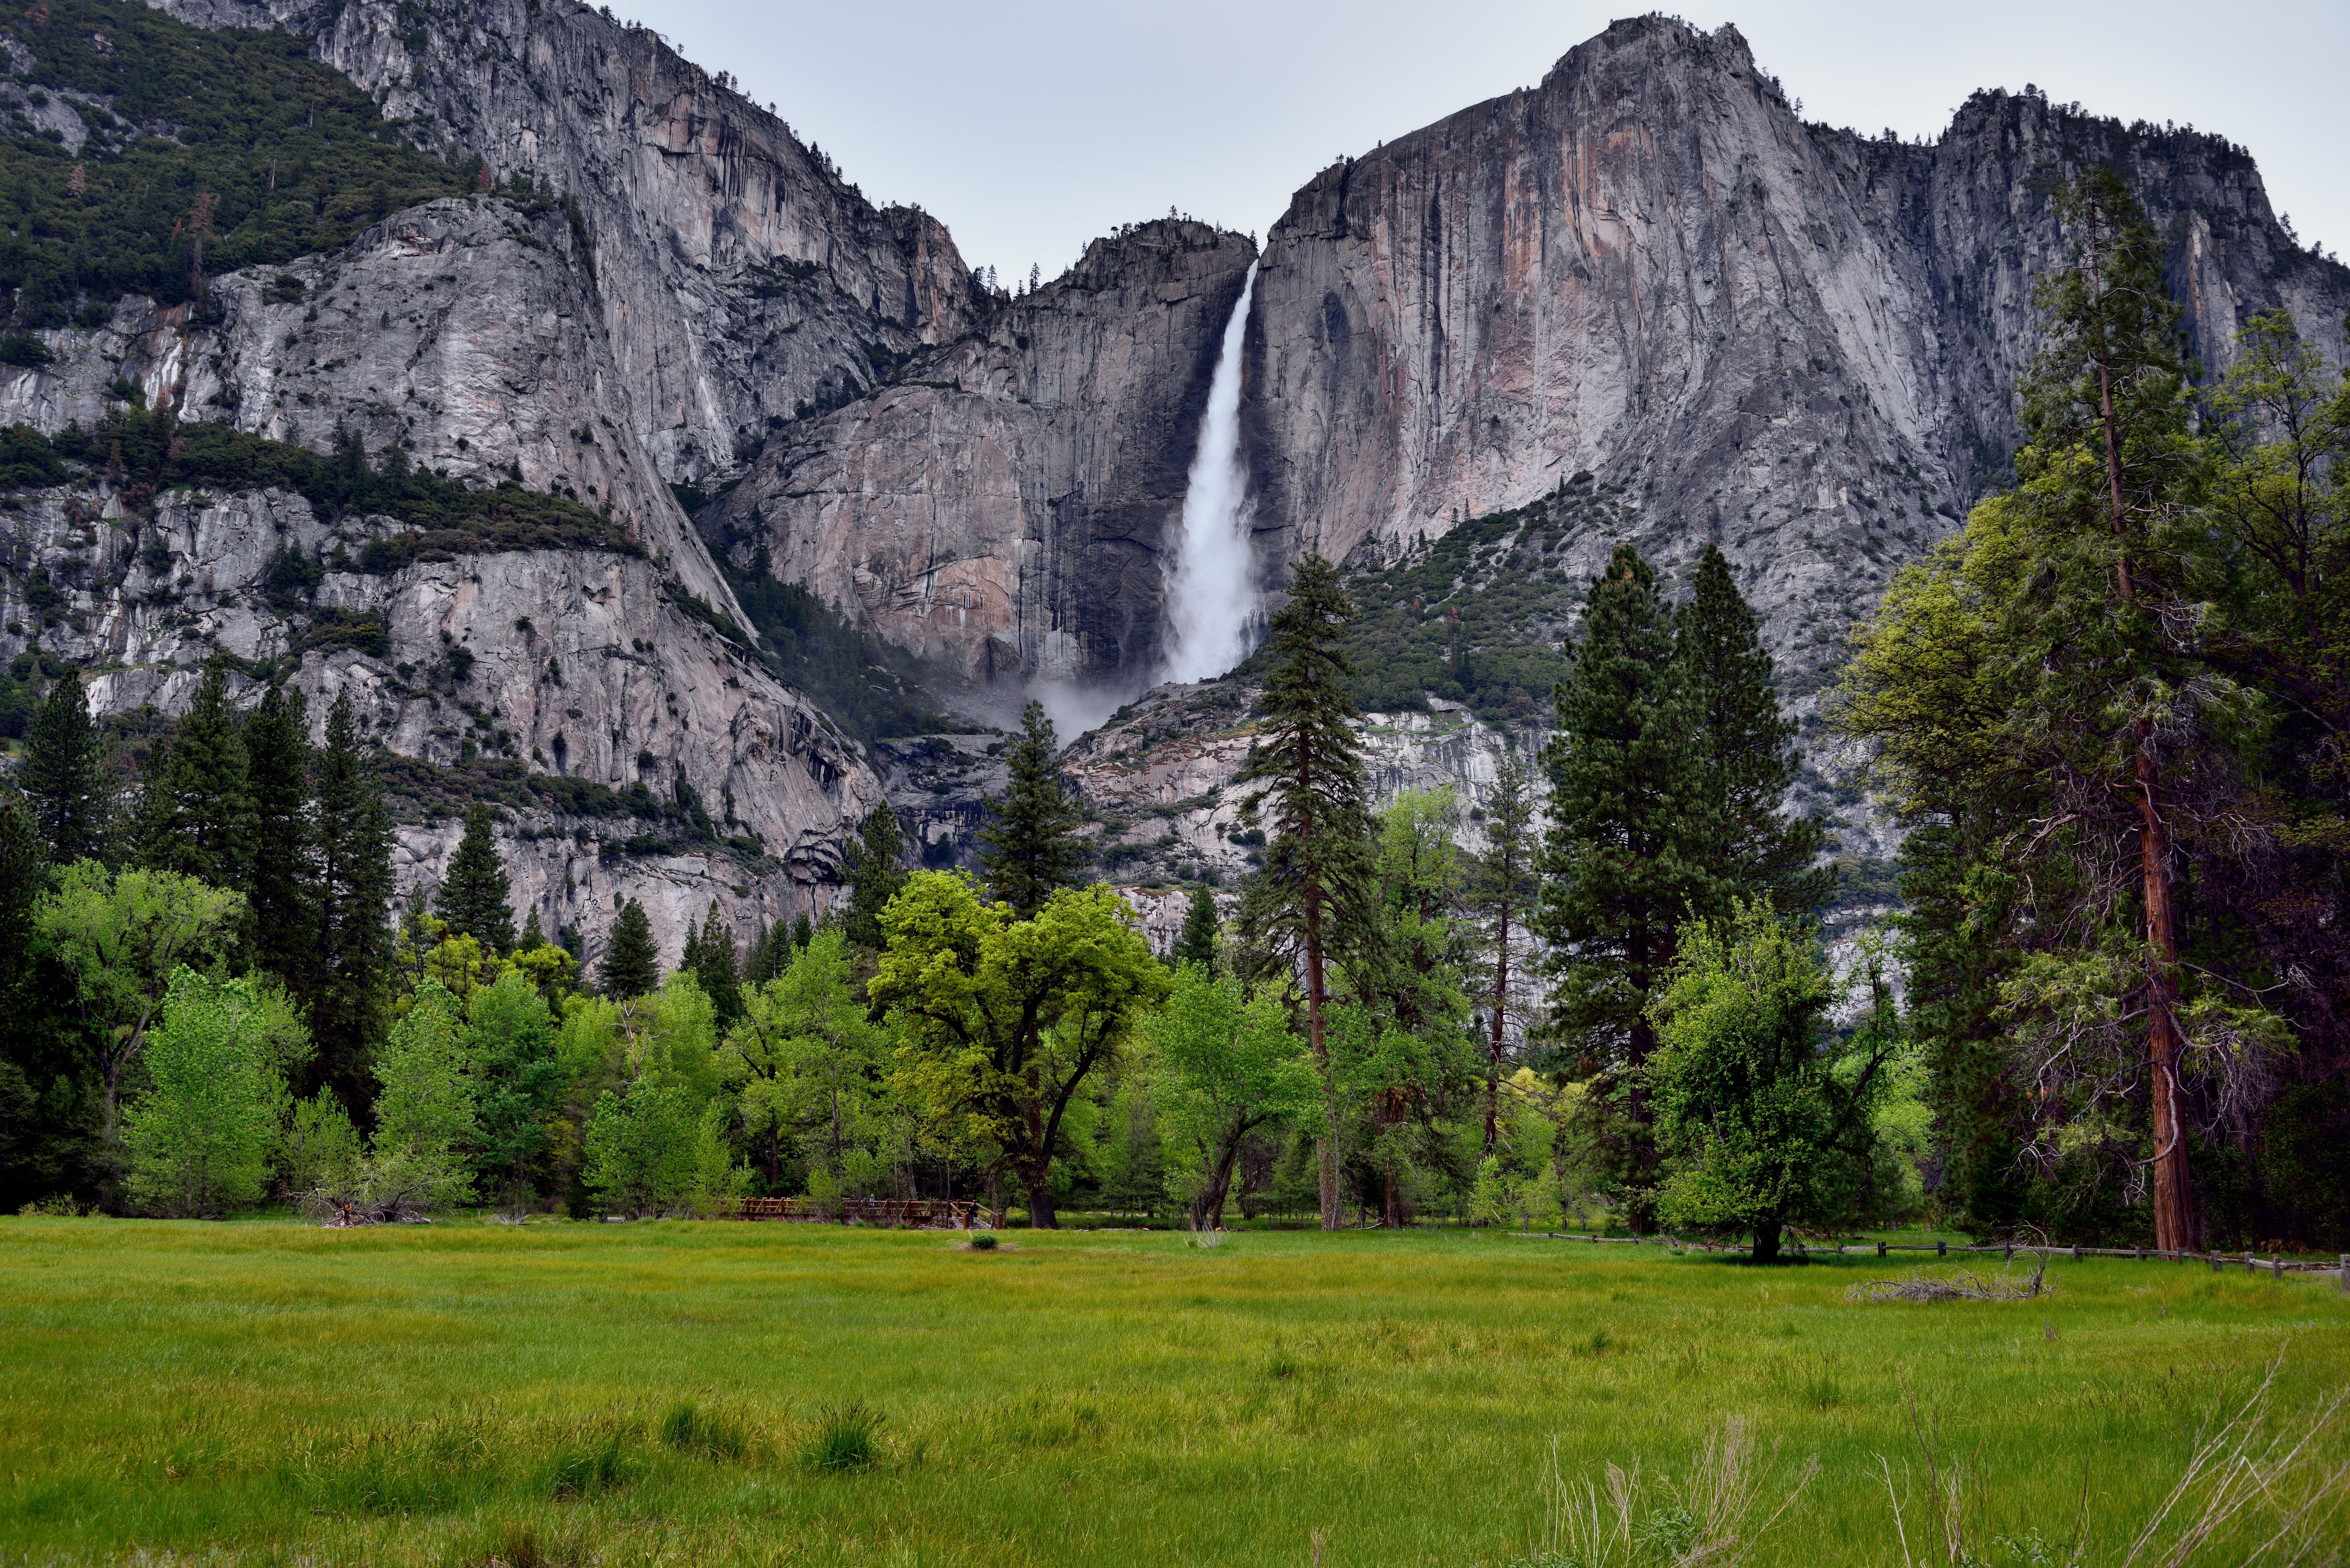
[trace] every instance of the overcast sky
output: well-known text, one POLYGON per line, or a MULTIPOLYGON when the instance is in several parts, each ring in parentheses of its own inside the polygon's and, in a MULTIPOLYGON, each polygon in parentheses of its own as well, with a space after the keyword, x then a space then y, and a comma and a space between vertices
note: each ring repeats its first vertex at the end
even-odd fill
MULTIPOLYGON (((1261 237, 1306 178, 1334 160, 1540 78, 1561 54, 1635 6, 1574 0, 1194 0, 1190 5, 1065 0, 616 0, 615 10, 659 28, 686 55, 710 70, 729 70, 879 202, 917 202, 947 222, 971 265, 995 265, 1007 284, 1035 263, 1055 276, 1096 234, 1174 208, 1261 237)), ((2240 0, 2228 6, 2168 0, 1977 0, 1961 7, 1898 0, 1750 0, 1681 5, 1679 15, 1702 28, 1733 21, 1812 121, 1930 137, 1974 88, 2037 86, 2097 114, 2193 124, 2249 147, 2303 240, 2350 252, 2350 177, 2344 165, 2345 72, 2350 72, 2350 0, 2240 0)))

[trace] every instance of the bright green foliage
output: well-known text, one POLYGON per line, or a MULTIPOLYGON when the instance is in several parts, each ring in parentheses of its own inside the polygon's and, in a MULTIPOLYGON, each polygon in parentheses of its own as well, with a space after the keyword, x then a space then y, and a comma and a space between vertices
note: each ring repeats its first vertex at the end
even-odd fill
POLYGON ((884 800, 865 821, 858 837, 847 844, 843 874, 852 894, 844 924, 852 945, 878 951, 884 940, 880 915, 907 882, 907 872, 899 865, 903 837, 894 812, 884 800))
POLYGON ((648 919, 640 904, 633 898, 623 903, 611 929, 607 950, 598 965, 599 986, 605 995, 619 1001, 648 994, 660 983, 660 969, 648 919))
POLYGON ((817 932, 778 976, 747 994, 744 1017, 729 1031, 720 1056, 726 1081, 739 1096, 743 1127, 771 1188, 780 1183, 783 1162, 794 1148, 844 1191, 860 1194, 875 1186, 872 1153, 887 1109, 883 1094, 890 1037, 868 1019, 866 999, 859 995, 844 932, 832 927, 817 932))
POLYGON ((494 983, 473 993, 468 1005, 465 1047, 476 1100, 476 1124, 471 1145, 483 1191, 501 1193, 510 1206, 521 1207, 531 1200, 533 1168, 548 1144, 547 1120, 564 1086, 562 1070, 555 1052, 553 1022, 536 982, 519 968, 507 968, 494 983))
POLYGON ((620 1093, 605 1092, 586 1128, 584 1180, 606 1209, 633 1217, 711 1210, 736 1194, 738 1184, 724 1141, 723 1108, 714 1103, 699 1109, 687 1085, 655 1074, 638 1077, 620 1093))
POLYGON ((1159 1110, 1161 1144, 1181 1165, 1181 1174, 1171 1185, 1195 1230, 1220 1228, 1242 1145, 1253 1134, 1277 1132, 1315 1107, 1319 1098, 1316 1081, 1302 1041, 1290 1031, 1283 998, 1268 990, 1249 997, 1235 976, 1216 978, 1193 964, 1177 970, 1166 1007, 1143 1017, 1136 1034, 1152 1066, 1152 1096, 1159 1110))
POLYGON ((1217 970, 1217 940, 1221 919, 1213 892, 1204 883, 1194 886, 1190 896, 1184 921, 1170 955, 1170 961, 1179 967, 1186 964, 1197 967, 1211 977, 1217 970))
POLYGON ((227 696, 225 661, 216 657, 209 662, 191 707, 151 760, 137 828, 139 863, 149 870, 173 872, 220 886, 243 885, 252 870, 255 824, 247 756, 238 717, 227 696))
POLYGON ((467 1200, 473 1195, 473 1170, 465 1151, 477 1137, 476 1085, 468 1071, 463 1012, 457 1000, 435 981, 427 981, 385 1041, 373 1065, 381 1090, 375 1102, 376 1128, 364 1179, 369 1200, 393 1212, 430 1211, 467 1200))
POLYGON ((312 1097, 294 1102, 279 1140, 275 1159, 285 1193, 297 1200, 313 1195, 349 1192, 358 1185, 364 1152, 362 1141, 348 1113, 330 1089, 322 1089, 312 1097))
POLYGON ((968 877, 917 871, 881 915, 886 944, 868 993, 888 1013, 904 1045, 899 1084, 935 1143, 976 1155, 992 1149, 1026 1189, 1032 1224, 1051 1229, 1055 1207, 1051 1171, 1072 1102, 1091 1073, 1115 1063, 1139 1016, 1167 995, 1169 981, 1117 892, 1103 885, 1057 890, 1032 919, 1017 920, 1007 905, 983 905, 968 877))
POLYGON ((1825 836, 1818 823, 1782 815, 1781 807, 1801 765, 1792 747, 1798 726, 1782 716, 1772 683, 1773 660, 1762 644, 1757 619, 1738 590, 1723 553, 1710 542, 1700 558, 1691 601, 1675 618, 1675 680, 1687 696, 1698 725, 1693 739, 1710 837, 1702 854, 1718 877, 1749 898, 1767 898, 1782 913, 1801 914, 1823 905, 1834 889, 1834 869, 1812 866, 1825 836))
POLYGON ((312 905, 316 918, 317 942, 309 998, 312 1032, 319 1052, 316 1082, 332 1088, 348 1109, 366 1106, 374 1086, 367 1058, 388 1002, 392 939, 389 915, 394 887, 390 861, 392 830, 347 687, 338 692, 328 715, 324 745, 316 757, 312 905))
POLYGON ((212 193, 200 265, 206 275, 338 249, 359 231, 401 207, 474 190, 478 163, 456 169, 415 148, 345 76, 309 57, 307 42, 288 33, 198 28, 151 10, 129 11, 99 0, 51 0, 12 14, 8 26, 34 55, 25 80, 50 90, 94 95, 110 109, 52 95, 81 119, 91 138, 77 156, 25 126, 0 142, 0 165, 16 208, 11 240, 0 249, 0 286, 20 290, 17 322, 35 327, 63 326, 86 293, 85 326, 103 322, 116 296, 140 293, 169 305, 188 299, 198 264, 193 214, 199 192, 212 193))
POLYGON ((39 833, 47 845, 51 862, 60 866, 103 857, 111 808, 105 774, 103 749, 89 719, 78 671, 68 670, 54 682, 33 723, 18 783, 32 806, 39 833))
POLYGON ((1243 789, 1255 785, 1243 803, 1246 818, 1269 811, 1273 832, 1263 865, 1244 891, 1240 918, 1241 935, 1261 974, 1303 970, 1308 1048, 1325 1082, 1325 1125, 1318 1154, 1323 1228, 1338 1228, 1338 1108, 1326 1034, 1327 964, 1359 952, 1377 940, 1380 905, 1373 855, 1374 832, 1359 742, 1349 722, 1357 713, 1345 684, 1354 670, 1342 645, 1355 612, 1330 562, 1309 553, 1294 568, 1287 602, 1272 617, 1259 738, 1234 783, 1243 789))
POLYGON ((1642 1073, 1654 1093, 1656 1138, 1665 1165, 1656 1203, 1666 1222, 1751 1233, 1757 1261, 1776 1258, 1783 1226, 1825 1225, 1852 1219, 1864 1206, 1876 1161, 1874 1107, 1887 1087, 1886 1069, 1899 1042, 1883 1003, 1866 1037, 1838 1063, 1827 1016, 1838 992, 1808 929, 1788 923, 1763 904, 1741 902, 1726 921, 1696 921, 1682 929, 1677 958, 1651 1005, 1659 1044, 1642 1073))
POLYGON ((477 802, 466 813, 464 833, 435 898, 435 907, 455 935, 473 937, 488 953, 502 955, 513 947, 515 939, 511 903, 511 886, 496 845, 488 805, 477 802))
POLYGON ((66 868, 36 908, 36 924, 74 977, 75 999, 92 1042, 106 1108, 106 1136, 110 1138, 130 1072, 140 1057, 150 1024, 164 1001, 172 975, 182 967, 208 968, 226 958, 245 908, 243 897, 171 872, 128 869, 116 876, 95 861, 84 860, 66 868))
POLYGON ((1083 815, 1077 802, 1065 790, 1056 763, 1058 747, 1054 726, 1040 701, 1030 701, 1024 711, 1022 731, 1007 750, 1009 775, 1003 793, 992 803, 989 817, 980 829, 980 867, 992 898, 1010 905, 1021 919, 1032 918, 1055 888, 1077 885, 1088 857, 1076 832, 1083 815))
POLYGON ((250 981, 213 981, 181 967, 172 976, 160 1021, 150 1033, 145 1054, 150 1087, 124 1116, 123 1137, 130 1158, 130 1195, 146 1211, 179 1218, 215 1217, 252 1204, 264 1194, 269 1157, 285 1099, 284 1085, 264 1059, 259 998, 250 981))
POLYGON ((305 700, 301 691, 273 684, 243 728, 253 809, 253 853, 249 886, 255 960, 261 968, 307 992, 313 984, 318 939, 313 893, 316 869, 312 857, 310 756, 305 700))

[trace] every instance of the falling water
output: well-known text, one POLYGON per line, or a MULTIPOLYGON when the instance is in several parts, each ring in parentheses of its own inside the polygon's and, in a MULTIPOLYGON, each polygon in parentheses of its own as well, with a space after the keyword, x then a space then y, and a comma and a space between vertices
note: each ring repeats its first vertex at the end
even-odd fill
POLYGON ((1169 647, 1161 680, 1188 682, 1222 675, 1247 655, 1259 612, 1251 547, 1252 505, 1241 448, 1239 410, 1242 348, 1257 272, 1252 262, 1241 296, 1224 330, 1185 496, 1177 557, 1167 592, 1169 647))

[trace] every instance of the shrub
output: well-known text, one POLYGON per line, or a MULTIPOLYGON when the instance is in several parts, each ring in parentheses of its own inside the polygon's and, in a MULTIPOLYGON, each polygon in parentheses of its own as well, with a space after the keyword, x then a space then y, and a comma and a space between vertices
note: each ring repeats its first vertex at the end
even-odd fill
POLYGON ((621 1434, 616 1430, 598 1440, 567 1447, 556 1453, 550 1468, 549 1490, 556 1498, 590 1496, 625 1484, 625 1459, 621 1434))
POLYGON ((993 1233, 982 1232, 972 1236, 968 1244, 972 1250, 981 1251, 991 1251, 998 1249, 999 1240, 993 1233))

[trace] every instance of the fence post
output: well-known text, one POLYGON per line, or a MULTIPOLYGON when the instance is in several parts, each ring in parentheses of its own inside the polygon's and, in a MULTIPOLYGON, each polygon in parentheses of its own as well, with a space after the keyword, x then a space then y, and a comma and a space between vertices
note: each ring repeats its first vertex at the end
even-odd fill
POLYGON ((1947 1244, 1945 1241, 1938 1240, 1936 1246, 1937 1257, 1947 1257, 1947 1244))
POLYGON ((1887 1250, 1887 1243, 1881 1240, 1876 1245, 1876 1254, 1881 1259, 1886 1258, 1887 1250))
POLYGON ((2281 1254, 2272 1260, 2272 1282, 2281 1282, 2282 1275, 2282 1262, 2281 1254))
POLYGON ((2346 1293, 2350 1293, 2350 1253, 2342 1253, 2340 1257, 2340 1268, 2338 1281, 2340 1290, 2346 1293))
POLYGON ((2225 1261, 2222 1255, 2214 1251, 2210 1257, 2213 1272, 2222 1272, 2225 1261))
POLYGON ((2012 1262, 2013 1257, 2015 1249, 2013 1241, 2011 1238, 2005 1244, 2003 1262, 2012 1262))
POLYGON ((2146 1249, 2142 1244, 2135 1248, 2135 1256, 2137 1261, 2144 1261, 2146 1254, 2146 1249))

